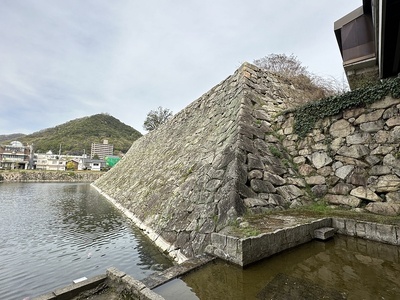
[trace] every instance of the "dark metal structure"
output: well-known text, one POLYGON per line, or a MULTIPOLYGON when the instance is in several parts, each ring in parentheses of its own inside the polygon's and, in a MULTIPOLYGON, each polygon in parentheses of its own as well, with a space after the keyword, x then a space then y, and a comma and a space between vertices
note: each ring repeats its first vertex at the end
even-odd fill
POLYGON ((400 73, 400 0, 363 0, 363 5, 335 22, 334 29, 336 37, 343 60, 343 65, 351 87, 353 79, 359 75, 367 76, 371 79, 381 79, 396 76, 400 73))

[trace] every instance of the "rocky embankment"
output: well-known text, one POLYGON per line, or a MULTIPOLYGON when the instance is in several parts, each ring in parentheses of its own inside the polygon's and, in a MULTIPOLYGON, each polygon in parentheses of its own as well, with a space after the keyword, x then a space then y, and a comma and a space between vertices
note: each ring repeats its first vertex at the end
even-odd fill
POLYGON ((92 182, 99 178, 104 172, 85 172, 63 171, 50 171, 28 170, 17 170, 15 171, 4 171, 0 172, 0 182, 92 182))
MULTIPOLYGON (((178 261, 203 253, 210 240, 211 234, 222 231, 238 221, 238 217, 305 205, 319 199, 324 199, 329 203, 387 215, 400 215, 400 163, 399 159, 400 125, 399 113, 400 107, 399 92, 396 100, 392 90, 386 90, 349 93, 341 96, 347 103, 334 98, 320 113, 311 113, 314 106, 319 107, 319 102, 314 102, 305 111, 305 127, 316 115, 327 116, 324 110, 330 109, 335 113, 321 119, 302 136, 295 132, 295 119, 298 115, 292 105, 310 97, 306 90, 279 76, 264 71, 246 62, 233 74, 177 114, 168 122, 134 142, 127 154, 119 163, 98 180, 93 185, 137 224, 160 248, 178 261), (375 94, 379 96, 370 101, 363 100, 375 94)), ((391 86, 400 90, 397 80, 391 86)))
POLYGON ((317 197, 326 199, 328 203, 336 205, 343 205, 384 215, 400 215, 400 151, 399 147, 400 139, 400 100, 388 96, 381 100, 366 106, 348 109, 332 117, 322 119, 316 123, 312 131, 308 133, 306 137, 300 138, 293 130, 295 118, 293 113, 279 117, 276 125, 278 135, 283 136, 283 145, 298 167, 298 172, 304 179, 303 184, 308 185, 317 197))

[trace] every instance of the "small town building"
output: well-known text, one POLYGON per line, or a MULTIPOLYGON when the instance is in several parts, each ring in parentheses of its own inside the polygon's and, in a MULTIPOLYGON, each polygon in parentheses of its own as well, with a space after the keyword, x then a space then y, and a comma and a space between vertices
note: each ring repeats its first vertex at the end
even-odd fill
POLYGON ((24 146, 21 142, 17 141, 13 141, 8 145, 0 145, 0 169, 29 169, 33 168, 33 145, 24 146))

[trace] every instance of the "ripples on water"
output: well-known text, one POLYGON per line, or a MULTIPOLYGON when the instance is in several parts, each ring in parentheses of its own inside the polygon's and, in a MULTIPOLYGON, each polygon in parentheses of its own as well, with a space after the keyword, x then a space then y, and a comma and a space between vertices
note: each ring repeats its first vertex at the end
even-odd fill
POLYGON ((110 203, 88 184, 77 183, 0 183, 0 299, 19 299, 36 296, 72 282, 72 280, 82 277, 90 277, 104 273, 108 267, 114 266, 130 274, 140 280, 156 270, 161 270, 170 266, 171 262, 165 257, 110 203))

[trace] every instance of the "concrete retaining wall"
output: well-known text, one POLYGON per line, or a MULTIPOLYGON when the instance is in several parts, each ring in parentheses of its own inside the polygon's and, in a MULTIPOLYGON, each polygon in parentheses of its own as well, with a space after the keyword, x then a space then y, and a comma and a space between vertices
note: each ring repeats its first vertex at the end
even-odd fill
POLYGON ((106 283, 107 275, 99 275, 78 283, 69 285, 55 290, 46 294, 40 296, 32 299, 33 300, 70 300, 74 298, 84 294, 90 295, 103 289, 106 288, 106 283))
POLYGON ((306 224, 301 224, 291 227, 279 229, 269 233, 265 233, 257 236, 246 238, 239 238, 217 233, 213 233, 211 237, 211 243, 206 249, 207 252, 220 258, 241 266, 245 266, 283 251, 292 248, 310 241, 315 238, 314 234, 314 230, 324 227, 332 227, 336 229, 337 233, 389 244, 394 245, 400 245, 400 226, 381 224, 370 222, 339 218, 326 218, 324 219, 316 220, 306 224))
POLYGON ((213 233, 211 237, 211 245, 206 248, 207 252, 220 258, 241 266, 245 266, 252 263, 280 252, 311 241, 314 237, 314 230, 324 227, 332 227, 332 219, 328 218, 322 219, 316 220, 306 224, 301 224, 291 227, 284 228, 273 231, 275 232, 265 233, 257 236, 246 238, 238 238, 217 233, 213 233))
POLYGON ((337 233, 345 235, 357 237, 365 239, 379 242, 394 245, 400 245, 400 226, 383 224, 362 221, 350 219, 336 218, 332 218, 332 226, 338 230, 337 233))

